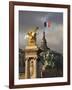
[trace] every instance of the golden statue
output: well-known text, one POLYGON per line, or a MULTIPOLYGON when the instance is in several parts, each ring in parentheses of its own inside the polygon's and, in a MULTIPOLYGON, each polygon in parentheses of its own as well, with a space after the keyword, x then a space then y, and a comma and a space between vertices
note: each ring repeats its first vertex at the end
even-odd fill
POLYGON ((33 46, 36 45, 36 30, 39 28, 37 27, 36 26, 35 31, 32 31, 27 33, 28 37, 28 44, 29 46, 33 46))
POLYGON ((34 45, 36 45, 36 33, 34 32, 28 32, 28 44, 29 46, 34 45))

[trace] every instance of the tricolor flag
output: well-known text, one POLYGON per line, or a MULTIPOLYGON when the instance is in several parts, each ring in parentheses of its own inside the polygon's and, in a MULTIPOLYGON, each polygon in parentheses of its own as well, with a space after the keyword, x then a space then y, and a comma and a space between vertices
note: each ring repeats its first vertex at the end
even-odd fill
POLYGON ((46 27, 50 28, 51 26, 51 21, 47 21, 49 22, 44 22, 44 27, 46 27))

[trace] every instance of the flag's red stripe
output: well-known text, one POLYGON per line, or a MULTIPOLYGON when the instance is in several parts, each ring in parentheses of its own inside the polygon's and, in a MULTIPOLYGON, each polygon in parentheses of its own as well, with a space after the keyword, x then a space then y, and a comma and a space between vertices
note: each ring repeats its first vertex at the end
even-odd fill
POLYGON ((51 25, 51 21, 48 21, 48 26, 50 29, 51 25))

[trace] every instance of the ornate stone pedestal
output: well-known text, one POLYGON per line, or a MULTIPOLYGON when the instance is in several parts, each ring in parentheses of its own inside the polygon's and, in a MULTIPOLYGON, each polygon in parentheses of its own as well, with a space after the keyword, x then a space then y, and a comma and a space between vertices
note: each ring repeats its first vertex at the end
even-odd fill
POLYGON ((38 49, 37 46, 27 46, 25 49, 25 78, 37 78, 37 53, 38 49))

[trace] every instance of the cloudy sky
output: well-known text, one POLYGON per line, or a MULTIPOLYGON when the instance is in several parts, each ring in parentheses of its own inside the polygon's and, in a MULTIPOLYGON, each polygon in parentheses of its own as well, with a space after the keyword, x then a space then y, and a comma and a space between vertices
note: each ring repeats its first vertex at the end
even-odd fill
POLYGON ((54 12, 44 12, 30 11, 19 11, 19 48, 24 49, 27 44, 27 39, 25 39, 25 36, 29 30, 29 28, 35 27, 39 27, 39 30, 37 32, 37 45, 40 46, 41 44, 43 33, 44 30, 45 32, 46 38, 48 47, 51 48, 51 49, 61 53, 63 53, 63 13, 58 12, 60 13, 54 12), (47 22, 47 26, 50 21, 50 27, 46 27, 45 29, 44 25, 44 22, 47 22))

